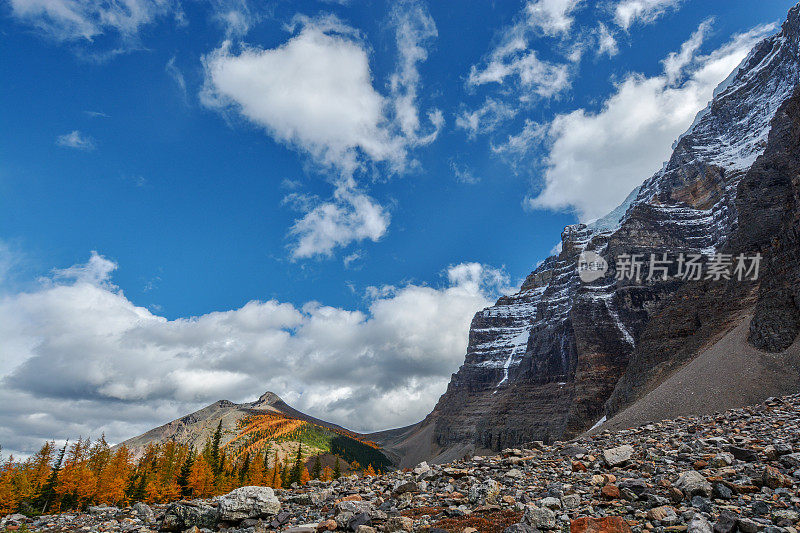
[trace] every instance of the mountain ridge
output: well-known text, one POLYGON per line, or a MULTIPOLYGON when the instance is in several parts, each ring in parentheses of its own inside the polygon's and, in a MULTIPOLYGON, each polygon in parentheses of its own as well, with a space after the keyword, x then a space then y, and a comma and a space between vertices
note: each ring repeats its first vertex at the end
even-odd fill
POLYGON ((666 165, 638 187, 618 209, 592 224, 575 224, 563 230, 561 252, 548 258, 528 276, 516 294, 503 297, 473 317, 465 361, 430 414, 416 426, 376 436, 377 442, 409 458, 400 463, 409 467, 416 459, 451 460, 454 454, 477 453, 520 445, 535 440, 554 441, 577 435, 639 401, 685 365, 748 319, 748 342, 756 349, 786 355, 800 330, 800 280, 797 272, 798 168, 792 163, 800 158, 791 134, 799 122, 796 88, 800 79, 800 4, 791 8, 780 32, 759 42, 716 92, 714 98, 679 139, 666 165), (762 253, 766 274, 756 282, 720 283, 671 280, 640 284, 617 278, 615 258, 627 254, 657 255, 663 252, 710 255, 716 253, 762 253), (608 259, 609 270, 595 282, 582 283, 576 270, 579 256, 592 251, 608 259))
MULTIPOLYGON (((243 429, 252 419, 268 415, 291 421, 295 420, 308 423, 312 426, 329 430, 345 439, 350 439, 368 445, 370 441, 364 435, 348 430, 341 426, 308 415, 290 406, 280 396, 268 390, 255 401, 238 404, 227 400, 219 400, 205 407, 117 444, 115 448, 126 446, 136 458, 143 455, 148 446, 161 444, 171 441, 200 450, 212 436, 219 424, 221 428, 221 444, 224 448, 243 436, 243 429)), ((381 467, 391 460, 387 456, 386 461, 381 461, 381 467)), ((281 450, 284 456, 289 454, 286 450, 281 450)), ((298 438, 297 444, 303 440, 298 438)))

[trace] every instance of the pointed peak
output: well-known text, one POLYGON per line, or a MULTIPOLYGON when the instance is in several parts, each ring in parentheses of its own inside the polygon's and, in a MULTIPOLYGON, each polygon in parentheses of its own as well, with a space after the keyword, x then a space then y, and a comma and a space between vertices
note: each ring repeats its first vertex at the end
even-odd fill
POLYGON ((276 394, 270 391, 267 391, 256 400, 253 404, 254 406, 259 405, 257 406, 266 405, 273 405, 283 400, 276 394))
POLYGON ((798 3, 789 10, 787 18, 782 25, 782 30, 784 35, 789 34, 797 34, 800 27, 800 3, 798 3))

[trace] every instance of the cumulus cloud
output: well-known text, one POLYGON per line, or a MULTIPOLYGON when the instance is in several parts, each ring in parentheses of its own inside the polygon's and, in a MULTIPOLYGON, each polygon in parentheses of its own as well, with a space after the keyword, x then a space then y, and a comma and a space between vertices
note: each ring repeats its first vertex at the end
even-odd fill
POLYGON ((420 79, 417 65, 427 57, 426 43, 437 35, 435 24, 418 4, 407 3, 407 9, 393 13, 399 55, 398 68, 390 79, 391 95, 383 96, 373 85, 367 46, 360 37, 358 31, 332 16, 318 18, 296 17, 291 28, 299 31, 284 44, 271 50, 244 45, 237 54, 230 40, 204 58, 206 81, 202 99, 206 105, 221 110, 234 110, 248 120, 264 128, 271 137, 311 156, 316 162, 349 175, 354 174, 363 158, 375 162, 388 162, 397 170, 405 165, 409 145, 432 142, 442 124, 442 113, 434 109, 427 114, 433 130, 420 136, 420 123, 416 100, 420 79), (396 119, 391 121, 390 109, 396 119))
POLYGON ((73 130, 72 132, 58 136, 56 140, 56 144, 63 147, 66 147, 84 151, 93 151, 96 147, 96 143, 90 136, 86 135, 78 130, 73 130))
POLYGON ((669 55, 663 62, 663 73, 650 77, 634 73, 624 76, 597 112, 581 109, 556 116, 547 129, 548 154, 545 159, 544 186, 539 195, 526 201, 530 207, 575 211, 583 222, 602 216, 619 204, 631 190, 658 169, 669 156, 671 143, 692 124, 695 116, 712 97, 714 88, 745 58, 756 42, 772 31, 774 26, 760 26, 748 32, 734 36, 729 42, 713 52, 704 55, 699 52, 710 23, 704 22, 679 51, 669 55))
POLYGON ((653 22, 670 10, 677 9, 684 0, 620 0, 614 8, 614 20, 617 25, 626 30, 636 23, 648 24, 653 22))
POLYGON ((375 287, 367 293, 367 311, 342 309, 311 302, 299 307, 276 301, 252 301, 237 309, 170 321, 130 302, 112 283, 110 276, 117 264, 94 253, 88 263, 61 270, 33 291, 0 296, 0 404, 0 440, 5 450, 31 453, 46 438, 62 439, 104 433, 112 441, 119 441, 222 398, 249 402, 268 389, 278 393, 297 408, 356 430, 373 430, 415 422, 427 414, 445 388, 450 374, 463 360, 471 316, 489 302, 509 281, 503 272, 473 262, 448 267, 445 280, 439 288, 415 284, 375 287))
POLYGON ((294 37, 275 49, 245 47, 237 54, 232 51, 232 42, 226 41, 221 47, 205 57, 206 81, 203 100, 207 105, 221 109, 233 108, 250 121, 266 129, 270 136, 309 154, 321 163, 354 172, 357 165, 357 152, 361 151, 375 161, 402 160, 405 154, 401 143, 393 137, 386 126, 385 99, 373 88, 367 50, 355 31, 334 18, 316 19, 299 18, 296 22, 301 29, 294 37))
POLYGON ((109 2, 100 0, 10 0, 13 16, 38 28, 50 37, 60 41, 91 40, 96 37, 109 32, 114 32, 125 38, 133 38, 138 32, 140 27, 154 22, 157 18, 170 12, 180 12, 179 3, 166 0, 130 0, 109 2))
POLYGON ((301 195, 288 195, 285 200, 293 203, 297 209, 308 212, 293 224, 289 234, 297 239, 292 246, 292 257, 296 259, 309 258, 318 255, 331 256, 334 249, 339 246, 346 246, 352 242, 367 239, 376 242, 384 236, 390 223, 390 214, 380 205, 367 195, 348 188, 341 188, 335 192, 333 200, 320 203, 314 198, 301 195))

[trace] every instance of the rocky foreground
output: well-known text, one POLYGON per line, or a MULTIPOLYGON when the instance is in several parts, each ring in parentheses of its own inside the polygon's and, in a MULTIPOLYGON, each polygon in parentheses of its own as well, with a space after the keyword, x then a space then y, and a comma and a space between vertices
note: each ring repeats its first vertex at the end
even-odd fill
POLYGON ((346 477, 330 483, 314 482, 295 489, 274 491, 263 487, 243 487, 221 497, 151 506, 137 504, 130 508, 92 507, 87 512, 44 516, 32 520, 14 514, 0 519, 0 530, 139 532, 164 531, 197 533, 219 531, 230 533, 349 531, 357 533, 430 531, 527 533, 570 529, 572 533, 684 532, 695 533, 798 533, 800 526, 800 394, 716 415, 661 422, 614 433, 602 432, 573 441, 548 446, 538 442, 491 457, 475 457, 444 465, 419 464, 416 468, 373 477, 346 477))

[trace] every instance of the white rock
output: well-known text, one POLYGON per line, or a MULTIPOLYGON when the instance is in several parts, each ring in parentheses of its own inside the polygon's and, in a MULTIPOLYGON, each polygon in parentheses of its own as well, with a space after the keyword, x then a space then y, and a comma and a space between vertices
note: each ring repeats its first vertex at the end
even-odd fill
POLYGON ((628 445, 621 446, 609 449, 603 450, 603 458, 606 464, 610 467, 621 465, 630 459, 634 451, 633 446, 628 445))
POLYGON ((219 507, 220 519, 232 521, 242 520, 248 518, 259 518, 274 515, 279 512, 281 504, 270 487, 246 486, 235 489, 219 499, 219 507))

